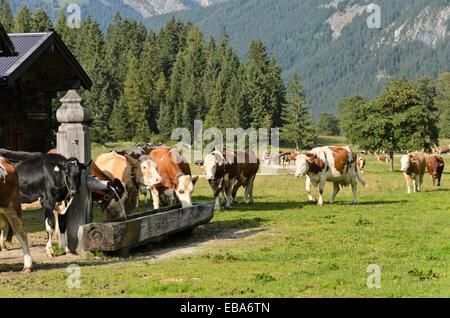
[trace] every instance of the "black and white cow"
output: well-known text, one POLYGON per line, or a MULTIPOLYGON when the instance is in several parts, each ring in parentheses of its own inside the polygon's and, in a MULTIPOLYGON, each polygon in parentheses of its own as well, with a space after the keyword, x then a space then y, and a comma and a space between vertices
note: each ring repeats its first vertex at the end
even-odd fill
POLYGON ((12 152, 4 149, 0 149, 0 154, 11 162, 16 168, 19 178, 19 183, 21 199, 21 204, 30 204, 39 201, 43 207, 48 238, 46 249, 47 254, 50 258, 55 256, 52 246, 52 235, 55 228, 55 219, 54 210, 58 210, 58 220, 61 237, 61 246, 66 253, 70 253, 68 248, 65 234, 66 230, 66 213, 72 202, 73 198, 80 186, 81 180, 81 171, 89 166, 80 164, 78 160, 74 158, 69 159, 57 154, 28 153, 24 152, 12 152), (64 205, 63 209, 59 208, 64 205))

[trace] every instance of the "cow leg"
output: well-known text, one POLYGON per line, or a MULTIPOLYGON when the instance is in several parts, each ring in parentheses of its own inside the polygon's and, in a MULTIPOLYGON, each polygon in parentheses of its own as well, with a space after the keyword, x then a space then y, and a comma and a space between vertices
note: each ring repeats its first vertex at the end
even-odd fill
POLYGON ((71 252, 69 248, 68 248, 66 236, 67 222, 67 216, 65 215, 58 215, 58 220, 60 232, 60 242, 61 247, 64 251, 67 254, 71 254, 71 252))
POLYGON ((352 178, 351 182, 353 197, 353 201, 352 201, 355 206, 357 203, 357 182, 356 178, 352 178))
POLYGON ((306 194, 307 192, 309 202, 317 203, 315 202, 317 202, 315 198, 312 196, 311 191, 311 184, 312 186, 310 179, 310 178, 308 175, 306 178, 306 194))
POLYGON ((437 186, 440 187, 441 183, 441 175, 438 175, 437 186))
POLYGON ((231 209, 232 197, 233 192, 233 188, 234 180, 229 180, 225 182, 224 191, 226 198, 226 207, 227 209, 231 209))
POLYGON ((215 211, 220 210, 221 205, 220 204, 220 194, 216 196, 215 197, 215 204, 214 209, 215 211))
POLYGON ((404 175, 407 187, 407 193, 410 194, 411 192, 411 179, 405 172, 405 175, 404 175))
POLYGON ((13 230, 21 245, 23 251, 24 259, 24 265, 23 272, 29 273, 32 271, 33 263, 29 247, 27 238, 27 234, 24 227, 22 219, 18 217, 17 210, 11 208, 11 213, 7 217, 10 224, 13 230))
POLYGON ((334 200, 336 196, 339 192, 340 191, 340 187, 339 183, 333 183, 333 193, 331 198, 329 202, 331 204, 335 203, 334 202, 334 200))
POLYGON ((47 204, 44 204, 45 225, 46 226, 47 236, 46 252, 47 256, 51 258, 55 257, 55 256, 52 245, 52 239, 53 233, 55 229, 55 218, 52 207, 47 204))
POLYGON ((233 200, 233 204, 237 204, 238 202, 236 198, 237 194, 238 191, 241 185, 242 184, 238 181, 236 181, 236 183, 233 188, 232 195, 233 200))
POLYGON ((251 178, 249 184, 249 191, 248 189, 249 197, 249 201, 252 205, 254 202, 253 192, 254 184, 255 176, 251 178))
POLYGON ((45 223, 47 233, 47 237, 46 252, 47 256, 51 258, 54 258, 55 256, 52 245, 52 238, 54 230, 54 220, 50 221, 50 219, 54 219, 54 216, 53 216, 49 218, 46 218, 45 223))
POLYGON ((319 185, 319 200, 318 204, 319 206, 323 206, 324 204, 323 199, 323 195, 326 181, 322 179, 321 178, 319 185))
POLYGON ((4 230, 1 230, 0 235, 0 251, 5 250, 6 250, 6 247, 4 234, 4 230))
POLYGON ((159 194, 158 190, 152 187, 151 189, 151 193, 153 202, 153 206, 155 210, 160 208, 161 205, 160 200, 159 194))

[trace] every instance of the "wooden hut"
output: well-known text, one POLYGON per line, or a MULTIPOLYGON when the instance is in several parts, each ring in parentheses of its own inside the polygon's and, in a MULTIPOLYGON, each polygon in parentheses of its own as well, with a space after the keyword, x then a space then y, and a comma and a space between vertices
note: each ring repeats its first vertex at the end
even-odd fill
POLYGON ((57 97, 57 93, 72 89, 91 88, 92 82, 79 63, 55 31, 39 33, 7 34, 0 23, 0 148, 5 148, 13 150, 45 152, 51 149, 54 136, 52 129, 52 100, 57 97))

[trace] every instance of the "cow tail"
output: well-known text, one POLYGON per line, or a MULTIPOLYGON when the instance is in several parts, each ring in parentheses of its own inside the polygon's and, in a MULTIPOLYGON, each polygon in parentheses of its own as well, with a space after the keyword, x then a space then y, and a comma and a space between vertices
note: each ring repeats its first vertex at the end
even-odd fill
POLYGON ((355 163, 355 168, 356 176, 357 180, 366 188, 368 187, 368 184, 364 178, 361 174, 359 169, 355 163))
POLYGON ((11 225, 11 224, 8 223, 9 228, 8 230, 8 234, 6 238, 6 242, 8 243, 12 243, 12 239, 14 234, 14 231, 11 225))

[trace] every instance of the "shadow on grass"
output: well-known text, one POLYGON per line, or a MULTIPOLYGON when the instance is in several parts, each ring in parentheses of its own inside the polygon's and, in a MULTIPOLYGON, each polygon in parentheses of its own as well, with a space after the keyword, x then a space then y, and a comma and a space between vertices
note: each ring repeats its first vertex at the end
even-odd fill
MULTIPOLYGON (((169 253, 175 257, 185 255, 182 251, 185 249, 194 249, 209 241, 216 240, 230 240, 241 239, 252 236, 264 231, 263 225, 269 220, 252 216, 251 218, 241 218, 232 220, 218 221, 203 225, 191 230, 171 235, 157 243, 153 243, 131 249, 128 257, 118 257, 119 253, 105 254, 98 260, 85 259, 81 258, 69 261, 65 260, 60 263, 43 263, 35 262, 34 267, 34 271, 39 271, 61 269, 66 269, 70 264, 75 264, 81 267, 90 266, 95 266, 118 263, 123 263, 150 260, 169 253)), ((21 255, 17 263, 11 264, 0 264, 0 273, 17 272, 19 274, 23 266, 21 255)))

